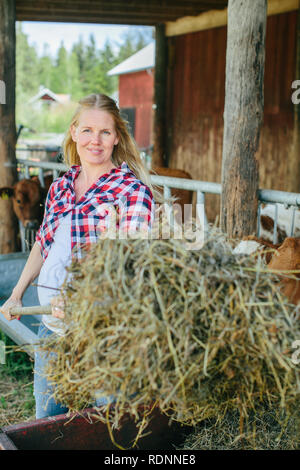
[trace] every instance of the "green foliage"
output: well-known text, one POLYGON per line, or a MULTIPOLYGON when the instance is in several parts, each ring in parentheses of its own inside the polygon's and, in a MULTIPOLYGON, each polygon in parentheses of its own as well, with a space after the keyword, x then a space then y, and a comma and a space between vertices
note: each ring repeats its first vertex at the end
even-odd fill
POLYGON ((14 342, 6 335, 0 330, 0 341, 4 342, 6 350, 5 360, 5 364, 0 364, 1 372, 5 372, 6 375, 10 375, 16 377, 23 377, 27 376, 31 374, 33 369, 33 363, 31 359, 26 352, 16 350, 16 346, 14 342))

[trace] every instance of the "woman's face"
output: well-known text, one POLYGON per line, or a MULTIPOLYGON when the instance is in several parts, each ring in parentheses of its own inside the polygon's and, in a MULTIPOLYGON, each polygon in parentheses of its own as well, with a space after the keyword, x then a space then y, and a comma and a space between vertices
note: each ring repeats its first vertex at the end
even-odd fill
POLYGON ((109 165, 111 162, 111 158, 114 147, 119 141, 116 132, 113 118, 108 112, 96 109, 89 109, 81 112, 78 122, 78 126, 71 126, 71 133, 73 141, 76 142, 77 151, 81 161, 81 164, 109 165))

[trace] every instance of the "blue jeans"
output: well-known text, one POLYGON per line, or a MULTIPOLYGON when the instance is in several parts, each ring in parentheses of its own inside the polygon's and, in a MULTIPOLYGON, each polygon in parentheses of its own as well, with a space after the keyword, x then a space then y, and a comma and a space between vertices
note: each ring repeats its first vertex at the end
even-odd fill
MULTIPOLYGON (((34 377, 34 393, 36 404, 36 419, 63 414, 68 412, 68 408, 56 402, 52 396, 53 392, 53 387, 48 382, 44 372, 50 358, 55 357, 55 352, 45 353, 36 349, 35 354, 34 377)), ((55 333, 49 330, 42 322, 39 327, 38 335, 39 339, 44 338, 55 333)), ((99 407, 105 405, 114 401, 114 396, 107 397, 96 398, 94 404, 99 407)))
MULTIPOLYGON (((44 371, 51 356, 52 358, 54 353, 46 353, 36 350, 35 353, 34 376, 34 393, 36 404, 36 419, 44 418, 49 416, 53 416, 66 413, 68 412, 68 408, 56 402, 52 396, 53 392, 53 387, 48 382, 44 371)), ((41 339, 53 334, 55 334, 41 323, 38 332, 38 338, 41 339)))

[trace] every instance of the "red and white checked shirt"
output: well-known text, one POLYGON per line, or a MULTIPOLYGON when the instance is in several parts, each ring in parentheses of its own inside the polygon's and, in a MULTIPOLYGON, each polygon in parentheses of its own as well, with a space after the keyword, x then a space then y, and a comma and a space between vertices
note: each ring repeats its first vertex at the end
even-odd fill
POLYGON ((48 254, 61 218, 71 212, 71 250, 75 249, 77 257, 81 257, 80 247, 95 243, 99 237, 100 233, 110 227, 111 206, 117 211, 118 217, 117 227, 129 231, 142 229, 150 230, 154 219, 155 204, 151 190, 137 178, 124 161, 120 166, 101 176, 89 189, 77 203, 75 199, 74 183, 81 170, 81 166, 72 166, 64 175, 53 182, 50 188, 46 199, 44 217, 43 221, 36 235, 36 240, 40 247, 44 261, 48 254))

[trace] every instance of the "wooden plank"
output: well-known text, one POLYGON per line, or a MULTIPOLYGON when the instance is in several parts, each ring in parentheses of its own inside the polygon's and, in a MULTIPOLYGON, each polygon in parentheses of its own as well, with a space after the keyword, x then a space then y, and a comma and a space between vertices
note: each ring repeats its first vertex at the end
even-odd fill
POLYGON ((196 17, 189 16, 181 18, 173 22, 166 22, 166 36, 169 37, 200 31, 218 27, 223 26, 227 24, 227 8, 223 10, 212 10, 201 14, 196 17))
POLYGON ((242 237, 256 232, 257 197, 259 180, 258 175, 258 165, 256 157, 263 118, 264 100, 263 93, 264 75, 266 22, 267 0, 247 0, 243 2, 239 0, 229 0, 228 9, 228 22, 226 64, 226 76, 223 143, 222 170, 222 189, 220 222, 222 230, 232 237, 242 237))
MULTIPOLYGON (((169 37, 215 28, 227 25, 227 8, 220 11, 218 10, 213 10, 202 13, 197 16, 189 16, 180 18, 175 21, 166 23, 166 36, 169 37)), ((268 0, 267 13, 268 16, 275 15, 291 11, 297 10, 299 6, 299 0, 268 0)))
MULTIPOLYGON (((15 0, 4 0, 0 2, 0 78, 5 85, 6 103, 0 105, 0 187, 11 186, 17 179, 15 148, 16 138, 15 109, 15 0)), ((0 253, 4 254, 17 251, 17 237, 18 229, 17 220, 13 212, 11 201, 0 200, 0 253)))
POLYGON ((152 157, 152 166, 158 166, 162 167, 167 166, 166 129, 166 95, 167 73, 167 44, 165 34, 165 26, 161 24, 156 26, 156 33, 155 70, 154 93, 155 112, 154 117, 153 135, 154 147, 152 157))
POLYGON ((167 0, 163 2, 156 0, 150 2, 133 0, 126 2, 121 2, 120 0, 102 1, 91 0, 83 2, 76 0, 73 2, 67 2, 60 0, 42 0, 38 1, 28 0, 16 0, 16 16, 18 21, 34 19, 42 21, 47 21, 49 16, 54 21, 80 21, 81 16, 83 22, 86 18, 92 20, 93 15, 95 22, 109 21, 124 24, 131 23, 142 24, 139 22, 146 22, 150 24, 162 23, 174 20, 183 16, 192 15, 196 15, 208 9, 223 7, 227 4, 226 0, 198 1, 189 0, 185 1, 181 0, 167 0))

